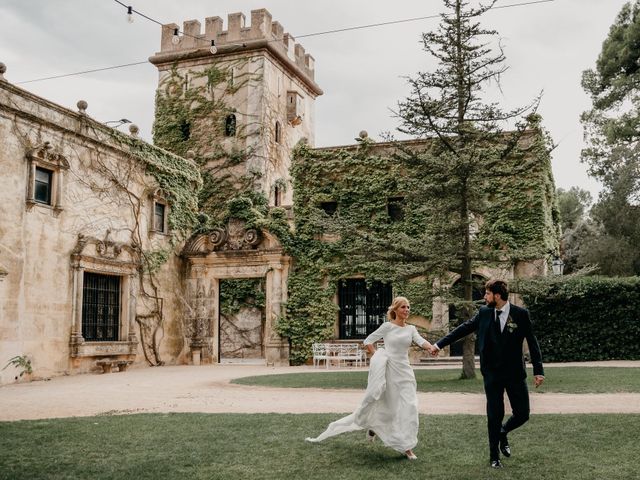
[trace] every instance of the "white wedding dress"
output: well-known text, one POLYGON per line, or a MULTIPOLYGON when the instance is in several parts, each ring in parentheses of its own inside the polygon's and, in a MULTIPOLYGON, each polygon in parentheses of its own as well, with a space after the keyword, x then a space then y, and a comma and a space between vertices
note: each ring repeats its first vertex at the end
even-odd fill
POLYGON ((426 341, 411 324, 401 327, 390 322, 385 322, 364 340, 364 345, 372 344, 381 339, 384 339, 384 349, 378 349, 371 359, 366 392, 362 403, 355 412, 330 424, 326 430, 316 438, 306 438, 310 442, 319 442, 327 438, 346 432, 367 429, 372 430, 385 445, 403 453, 416 447, 419 423, 415 376, 409 362, 408 351, 413 341, 421 347, 426 341))

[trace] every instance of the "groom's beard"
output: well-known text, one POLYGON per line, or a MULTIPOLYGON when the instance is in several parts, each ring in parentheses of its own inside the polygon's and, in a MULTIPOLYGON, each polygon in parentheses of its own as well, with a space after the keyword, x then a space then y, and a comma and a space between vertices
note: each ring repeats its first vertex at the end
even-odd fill
POLYGON ((493 301, 491 302, 487 302, 487 306, 490 307, 495 308, 497 304, 495 303, 497 302, 493 301))

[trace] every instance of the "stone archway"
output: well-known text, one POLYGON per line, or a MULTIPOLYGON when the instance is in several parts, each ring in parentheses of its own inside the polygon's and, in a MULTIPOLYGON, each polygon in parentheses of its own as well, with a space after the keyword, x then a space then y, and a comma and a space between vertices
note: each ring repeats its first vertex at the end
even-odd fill
POLYGON ((182 252, 187 261, 186 289, 187 311, 185 318, 185 325, 193 363, 218 363, 220 359, 220 317, 219 304, 221 279, 238 279, 264 278, 265 288, 264 328, 262 333, 264 360, 267 365, 289 365, 289 348, 288 341, 279 336, 275 330, 275 324, 282 313, 283 305, 287 297, 287 284, 290 262, 290 258, 284 254, 276 239, 267 233, 245 228, 242 222, 232 220, 226 229, 220 229, 209 235, 201 235, 193 237, 182 252))

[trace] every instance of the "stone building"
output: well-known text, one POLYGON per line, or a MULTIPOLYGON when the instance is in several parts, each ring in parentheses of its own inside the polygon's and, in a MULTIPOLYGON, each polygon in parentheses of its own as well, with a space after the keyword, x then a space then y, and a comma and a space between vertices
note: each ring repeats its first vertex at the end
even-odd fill
MULTIPOLYGON (((382 317, 396 285, 368 282, 376 278, 357 271, 338 279, 324 273, 317 278, 322 301, 301 297, 300 277, 307 274, 304 256, 294 257, 289 236, 313 223, 313 218, 294 218, 294 204, 304 212, 305 171, 294 174, 293 156, 297 144, 314 151, 314 101, 323 92, 314 80, 314 58, 263 9, 251 11, 250 26, 242 13, 229 14, 226 31, 219 17, 206 18, 204 27, 196 20, 162 26, 160 50, 148 60, 159 69, 153 146, 90 119, 83 102, 76 113, 11 85, 0 76, 0 164, 3 170, 0 197, 4 206, 0 223, 0 363, 18 355, 32 360, 35 378, 100 370, 100 361, 150 365, 250 360, 278 366, 304 360, 305 352, 282 330, 291 304, 302 305, 296 312, 308 312, 309 333, 328 332, 323 340, 361 339, 382 317), (253 280, 263 298, 223 315, 226 287, 253 280), (195 196, 200 189, 210 196, 200 200, 200 213, 196 219, 195 196), (168 175, 181 179, 176 192, 168 175)), ((447 306, 436 302, 422 321, 423 326, 440 328, 448 322, 447 306)), ((509 277, 545 272, 545 260, 519 263, 502 275, 509 277)), ((538 213, 553 224, 553 200, 545 189, 538 213)), ((359 145, 315 150, 318 156, 340 158, 359 145)), ((319 210, 332 209, 332 198, 317 198, 309 214, 315 219, 319 210)), ((0 383, 13 382, 15 370, 0 371, 0 383)), ((550 164, 540 161, 541 178, 551 178, 550 164)), ((485 269, 479 276, 496 273, 485 269)))
MULTIPOLYGON (((171 192, 162 191, 159 173, 174 167, 181 171, 177 181, 196 190, 200 180, 199 171, 192 162, 150 145, 135 137, 136 127, 131 128, 131 136, 124 135, 90 118, 84 101, 78 101, 78 111, 71 111, 12 85, 2 78, 5 68, 0 71, 0 166, 2 170, 0 232, 0 356, 3 368, 10 358, 25 356, 31 361, 34 378, 96 370, 98 360, 110 360, 126 368, 130 363, 155 365, 185 361, 189 350, 185 341, 189 326, 182 322, 183 302, 180 290, 180 265, 177 257, 170 257, 151 278, 147 271, 159 253, 170 250, 173 239, 171 211, 174 206, 168 201, 171 192)), ((8 368, 0 371, 0 383, 13 381, 18 371, 8 368)))

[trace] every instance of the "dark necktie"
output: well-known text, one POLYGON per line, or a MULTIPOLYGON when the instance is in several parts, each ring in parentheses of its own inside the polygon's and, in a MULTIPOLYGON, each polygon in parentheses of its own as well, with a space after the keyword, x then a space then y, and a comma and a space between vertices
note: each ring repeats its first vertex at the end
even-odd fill
POLYGON ((496 310, 496 323, 500 332, 502 331, 501 327, 500 316, 502 312, 501 310, 496 310))

